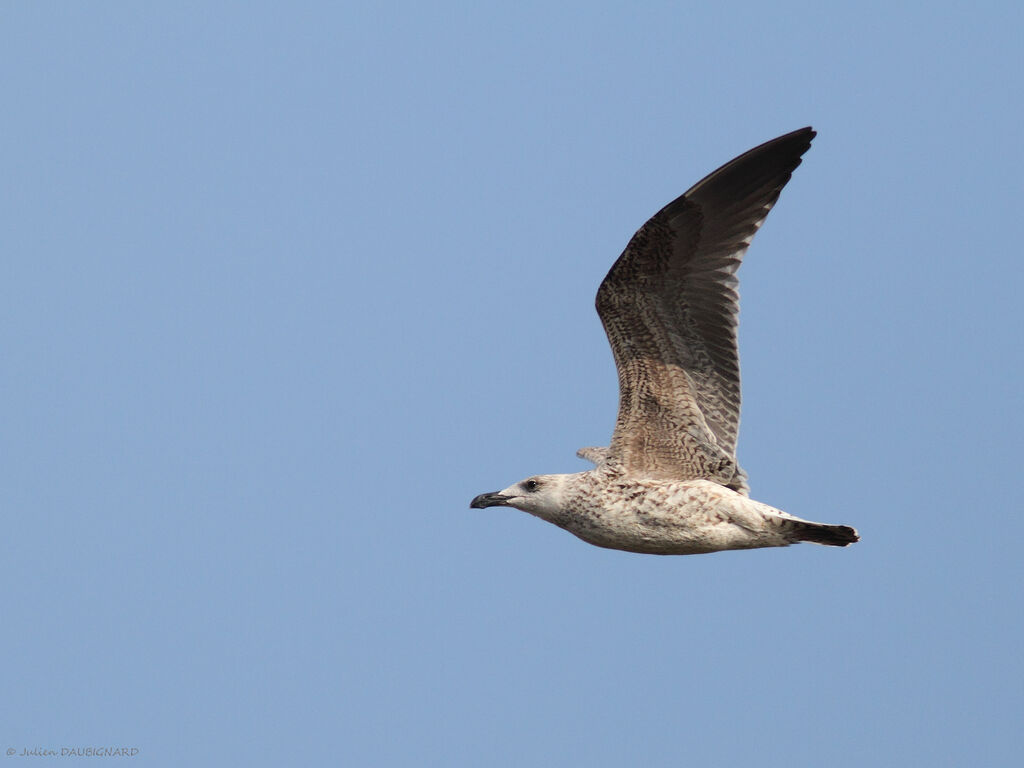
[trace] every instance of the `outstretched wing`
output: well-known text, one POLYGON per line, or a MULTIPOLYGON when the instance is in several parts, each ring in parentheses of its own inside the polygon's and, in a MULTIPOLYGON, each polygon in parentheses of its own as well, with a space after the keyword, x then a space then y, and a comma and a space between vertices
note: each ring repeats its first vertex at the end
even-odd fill
POLYGON ((746 477, 735 460, 741 397, 736 333, 738 321, 737 269, 752 239, 816 134, 806 127, 763 144, 722 166, 658 212, 635 234, 598 289, 596 304, 617 365, 620 395, 618 416, 607 458, 634 474, 663 479, 707 478, 746 493, 746 477))

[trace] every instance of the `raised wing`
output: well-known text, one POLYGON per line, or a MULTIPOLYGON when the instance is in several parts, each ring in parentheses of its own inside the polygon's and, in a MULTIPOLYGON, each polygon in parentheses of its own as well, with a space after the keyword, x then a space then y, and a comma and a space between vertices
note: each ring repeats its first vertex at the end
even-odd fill
POLYGON ((620 394, 619 410, 607 460, 621 464, 629 473, 662 479, 707 478, 746 493, 746 477, 735 460, 741 397, 736 333, 738 321, 737 269, 752 239, 816 134, 806 127, 758 146, 719 168, 656 214, 635 234, 598 289, 596 304, 617 365, 620 394))
POLYGON ((608 451, 608 447, 583 447, 576 451, 577 457, 589 461, 598 466, 604 463, 607 457, 608 451))

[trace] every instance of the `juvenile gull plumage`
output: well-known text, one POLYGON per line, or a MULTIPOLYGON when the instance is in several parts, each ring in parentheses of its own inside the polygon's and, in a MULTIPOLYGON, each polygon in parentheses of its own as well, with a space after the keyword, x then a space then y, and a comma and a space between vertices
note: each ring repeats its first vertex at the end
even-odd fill
POLYGON ((735 458, 740 410, 740 382, 736 334, 738 319, 737 269, 748 246, 816 134, 809 126, 764 143, 720 167, 652 217, 633 237, 598 289, 596 304, 616 361, 620 393, 618 416, 609 448, 581 448, 577 455, 598 465, 582 473, 534 476, 498 492, 474 497, 470 507, 510 506, 540 517, 597 546, 649 554, 690 554, 787 545, 803 541, 843 547, 860 539, 852 527, 806 521, 749 498, 747 476, 735 458))

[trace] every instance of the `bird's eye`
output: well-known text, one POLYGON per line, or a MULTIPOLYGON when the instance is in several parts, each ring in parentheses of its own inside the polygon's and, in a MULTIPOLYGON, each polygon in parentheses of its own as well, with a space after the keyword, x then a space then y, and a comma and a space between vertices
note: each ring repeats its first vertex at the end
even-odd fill
POLYGON ((535 480, 527 480, 524 484, 525 489, 530 492, 533 492, 537 490, 540 484, 535 480))

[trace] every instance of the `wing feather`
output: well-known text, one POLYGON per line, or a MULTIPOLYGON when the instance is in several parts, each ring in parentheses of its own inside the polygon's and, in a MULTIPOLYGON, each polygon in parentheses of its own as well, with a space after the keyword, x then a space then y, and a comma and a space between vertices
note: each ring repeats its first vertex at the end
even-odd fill
POLYGON ((736 338, 739 302, 737 271, 750 243, 816 134, 806 127, 756 147, 708 175, 679 198, 667 205, 637 231, 598 289, 596 305, 615 357, 620 389, 619 414, 606 458, 637 474, 664 479, 708 478, 746 493, 746 477, 735 459, 740 410, 740 378, 736 338))

